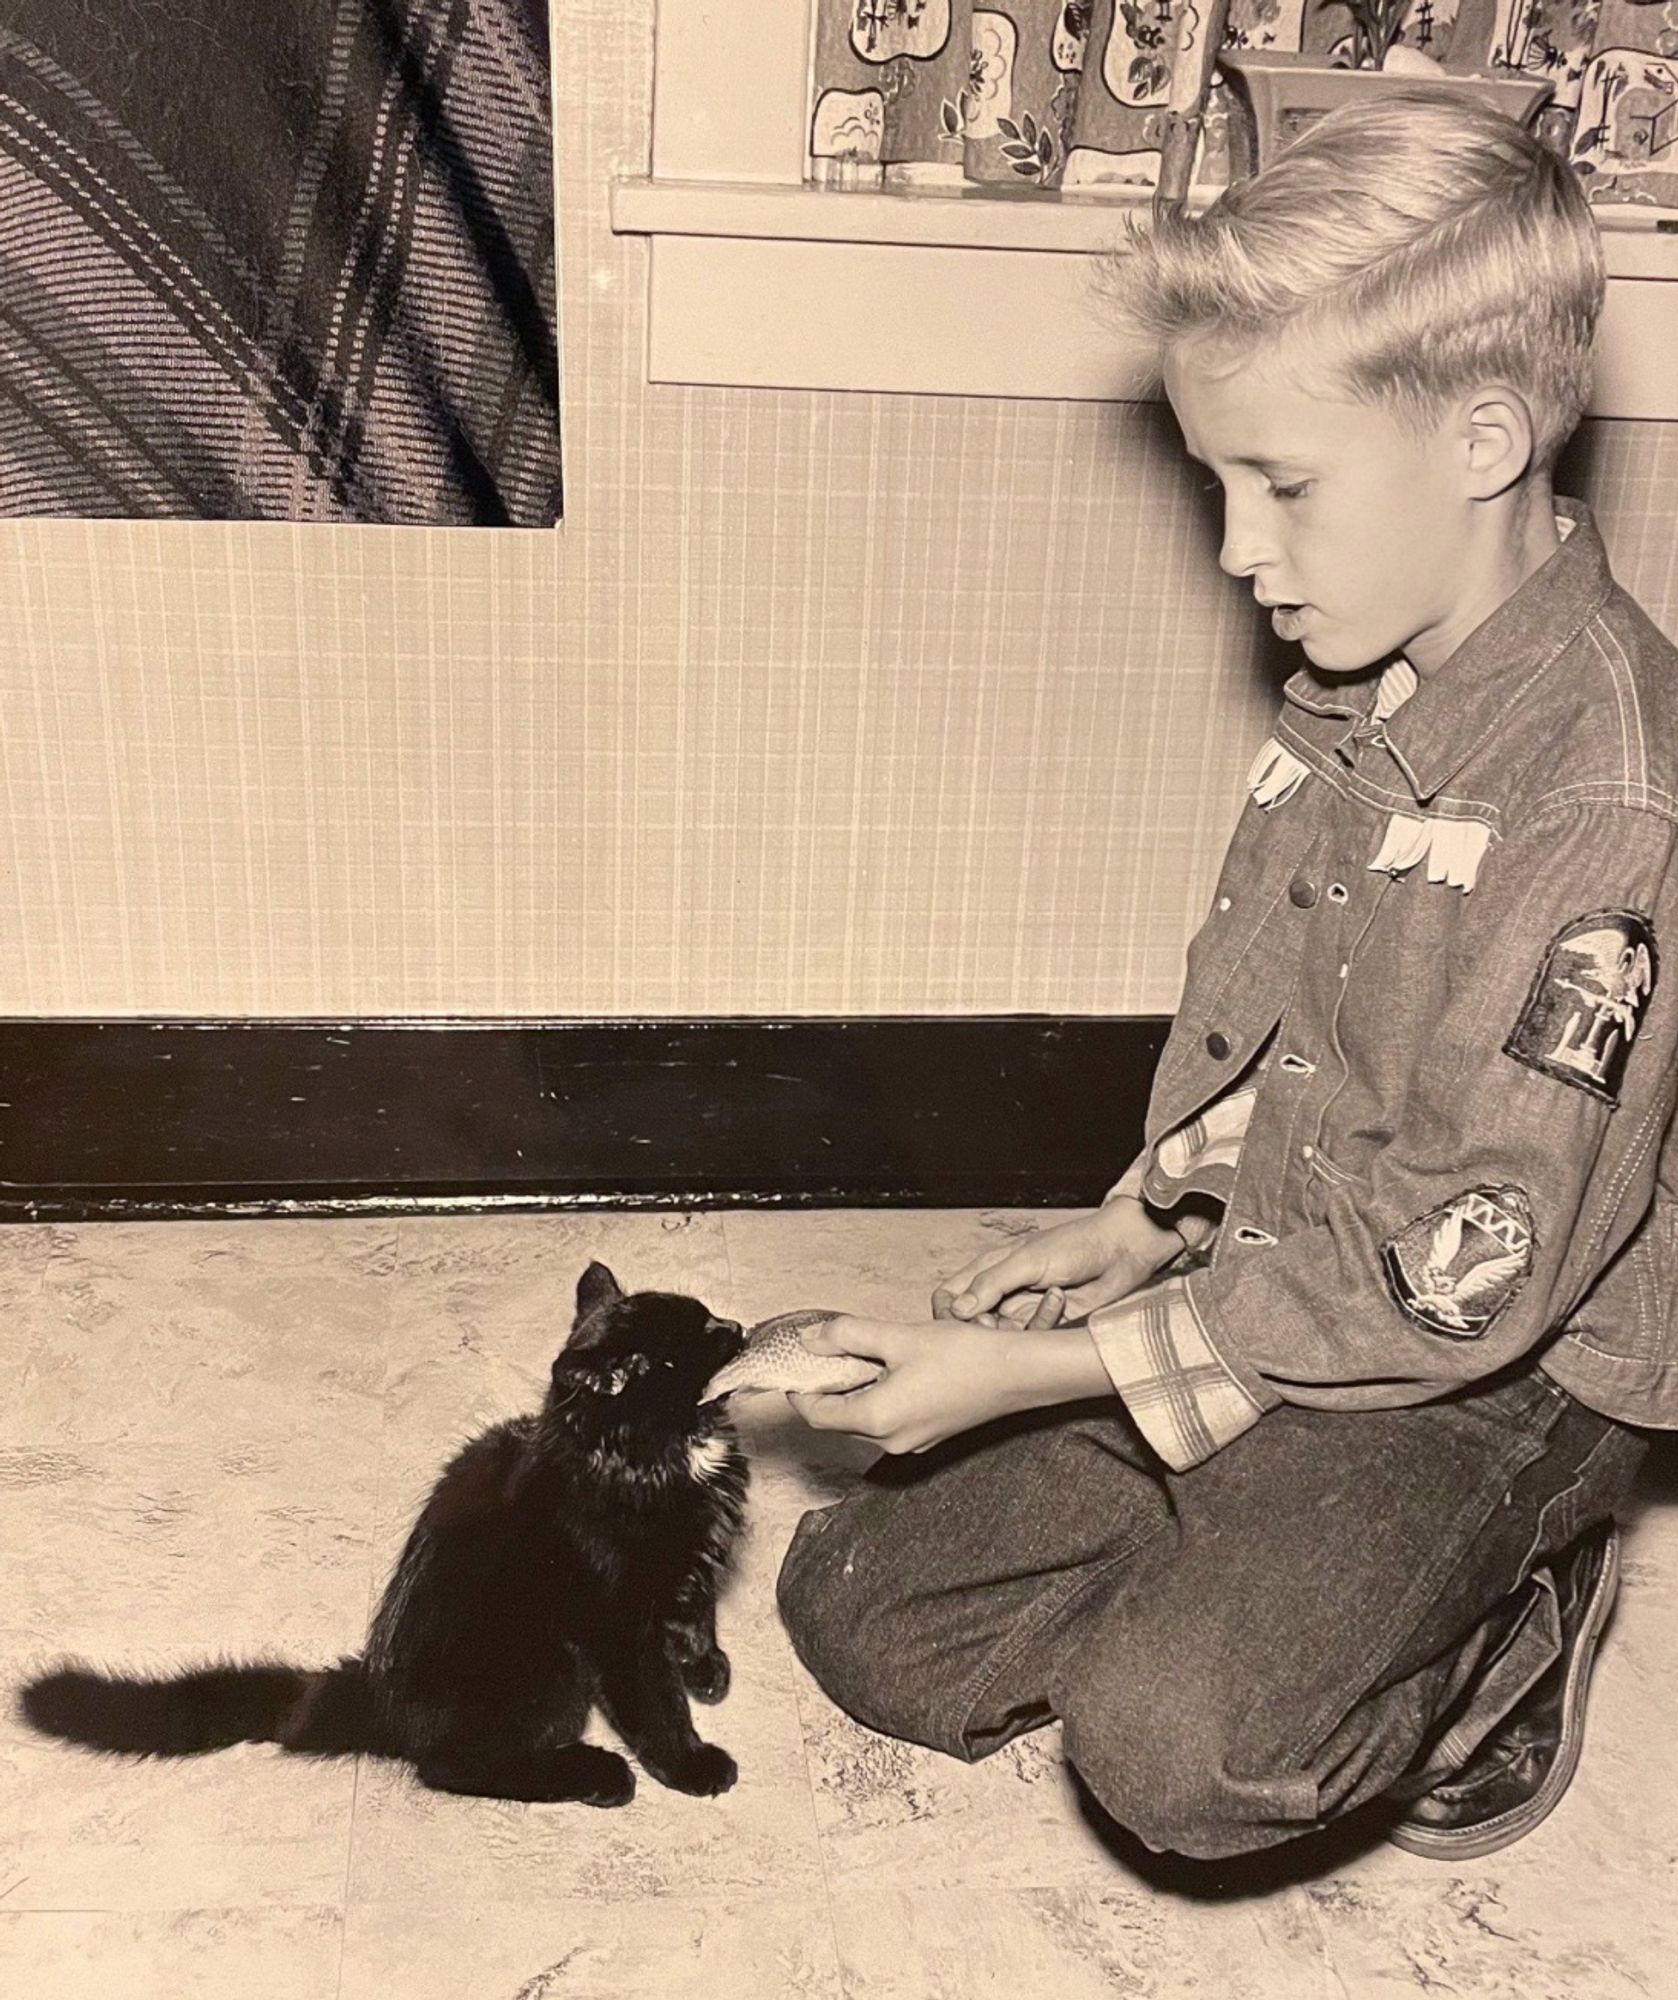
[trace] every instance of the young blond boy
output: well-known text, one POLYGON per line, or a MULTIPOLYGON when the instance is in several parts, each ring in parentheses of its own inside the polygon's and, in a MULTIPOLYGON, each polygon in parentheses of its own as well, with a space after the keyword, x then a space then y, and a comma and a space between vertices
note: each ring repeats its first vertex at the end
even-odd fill
POLYGON ((1520 1838, 1558 1802, 1577 1764, 1588 1673, 1619 1574, 1613 1520, 1645 1447, 1635 1426, 1678 1426, 1678 1148, 1673 1135, 1678 1017, 1660 955, 1678 917, 1678 654, 1614 580, 1588 510, 1551 492, 1552 464, 1584 409, 1604 274, 1596 229, 1569 168, 1501 115, 1422 88, 1324 118, 1264 172, 1231 188, 1203 215, 1135 234, 1113 262, 1110 289, 1129 329, 1151 340, 1187 447, 1223 484, 1222 561, 1306 655, 1259 757, 1153 1087, 1143 1151, 1097 1212, 976 1257, 933 1295, 934 1325, 839 1320, 824 1345, 882 1360, 882 1380, 851 1395, 794 1398, 807 1422, 876 1438, 887 1451, 850 1499, 803 1517, 781 1574, 780 1606, 800 1654, 834 1698, 865 1723, 971 1760, 1058 1716, 1069 1760, 1107 1810, 1151 1847, 1211 1859, 1288 1841, 1366 1804, 1400 1845, 1454 1861, 1520 1838))

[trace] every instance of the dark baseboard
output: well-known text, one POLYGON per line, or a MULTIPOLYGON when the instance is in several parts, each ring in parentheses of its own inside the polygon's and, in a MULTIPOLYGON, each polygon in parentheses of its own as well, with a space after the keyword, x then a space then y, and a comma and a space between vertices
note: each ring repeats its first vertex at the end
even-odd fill
POLYGON ((1170 1023, 1163 1018, 1019 1016, 577 1021, 0 1020, 0 1221, 406 1213, 422 1210, 906 1206, 1077 1206, 1096 1202, 1139 1148, 1151 1076, 1170 1023))

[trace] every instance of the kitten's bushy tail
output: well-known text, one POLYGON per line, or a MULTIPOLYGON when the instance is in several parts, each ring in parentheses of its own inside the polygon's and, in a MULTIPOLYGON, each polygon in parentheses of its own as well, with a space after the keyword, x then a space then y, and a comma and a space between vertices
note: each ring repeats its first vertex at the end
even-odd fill
POLYGON ((347 1656, 332 1668, 317 1672, 276 1665, 219 1664, 158 1679, 112 1676, 71 1665, 28 1684, 21 1692, 22 1714, 37 1731, 99 1750, 142 1756, 185 1756, 221 1749, 244 1741, 273 1742, 292 1752, 330 1756, 375 1749, 374 1712, 359 1659, 347 1656))

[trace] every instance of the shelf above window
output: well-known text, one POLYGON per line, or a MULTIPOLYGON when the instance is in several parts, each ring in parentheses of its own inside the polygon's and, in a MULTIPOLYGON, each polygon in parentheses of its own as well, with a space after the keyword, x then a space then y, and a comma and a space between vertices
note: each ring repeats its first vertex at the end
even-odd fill
MULTIPOLYGON (((1090 257, 1116 239, 1126 213, 1147 217, 1149 194, 1049 194, 973 187, 844 193, 785 182, 657 177, 619 180, 612 189, 612 228, 650 239, 647 373, 650 381, 1106 401, 1138 397, 1142 368, 1102 323, 1089 289, 1090 257)), ((1610 278, 1592 415, 1678 421, 1678 217, 1631 209, 1598 212, 1610 278)))
MULTIPOLYGON (((968 184, 954 187, 846 192, 803 185, 627 178, 614 182, 611 201, 612 228, 620 233, 1092 253, 1113 242, 1126 215, 1148 216, 1152 193, 1040 192, 968 184)), ((1613 277, 1678 280, 1678 213, 1631 207, 1597 211, 1609 270, 1613 277)), ((1189 204, 1192 211, 1210 200, 1213 191, 1201 191, 1189 204)))

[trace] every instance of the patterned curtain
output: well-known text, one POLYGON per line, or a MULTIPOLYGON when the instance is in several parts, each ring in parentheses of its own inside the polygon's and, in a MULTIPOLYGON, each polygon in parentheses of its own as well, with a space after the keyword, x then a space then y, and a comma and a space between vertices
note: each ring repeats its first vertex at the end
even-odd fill
POLYGON ((547 0, 208 0, 140 6, 129 0, 0 0, 0 514, 551 526, 561 502, 547 0))
POLYGON ((1594 201, 1651 204, 1678 210, 1678 0, 1604 0, 1581 87, 1572 156, 1594 201))
MULTIPOLYGON (((1134 191, 1157 184, 1178 0, 816 0, 808 138, 810 179, 839 187, 975 183, 995 186, 1134 191)), ((1678 205, 1678 0, 1412 0, 1399 40, 1459 73, 1495 66, 1550 77, 1570 154, 1593 200, 1678 205)), ((1231 0, 1224 46, 1294 52, 1328 65, 1351 62, 1351 18, 1342 0, 1231 0)), ((1191 183, 1209 190, 1229 180, 1228 111, 1222 82, 1213 80, 1197 146, 1191 183)))

